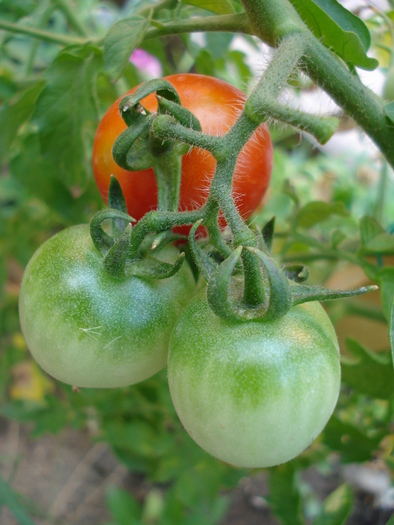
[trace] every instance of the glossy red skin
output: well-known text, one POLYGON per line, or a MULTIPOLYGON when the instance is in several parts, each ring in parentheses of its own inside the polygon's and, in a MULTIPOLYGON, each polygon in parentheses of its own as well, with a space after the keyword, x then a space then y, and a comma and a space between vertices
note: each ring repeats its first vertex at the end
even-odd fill
MULTIPOLYGON (((157 187, 153 170, 129 171, 120 168, 112 158, 112 148, 115 140, 126 127, 118 109, 121 96, 107 111, 99 124, 94 141, 92 162, 95 179, 103 199, 107 202, 111 173, 117 178, 123 190, 129 214, 138 221, 146 213, 157 208, 157 187)), ((221 80, 207 76, 191 74, 178 74, 165 77, 179 93, 182 105, 195 114, 201 123, 203 132, 223 136, 234 123, 241 111, 247 96, 235 87, 221 80)), ((238 159, 233 181, 233 195, 240 213, 244 219, 248 218, 260 203, 269 183, 272 169, 272 143, 267 126, 261 125, 245 146, 238 159)), ((195 148, 182 158, 182 173, 180 193, 180 210, 196 209, 204 203, 208 195, 210 184, 215 171, 216 161, 208 152, 195 148)), ((142 100, 142 105, 152 113, 157 107, 155 95, 151 95, 142 100)), ((134 88, 125 94, 131 94, 138 88, 134 88)))

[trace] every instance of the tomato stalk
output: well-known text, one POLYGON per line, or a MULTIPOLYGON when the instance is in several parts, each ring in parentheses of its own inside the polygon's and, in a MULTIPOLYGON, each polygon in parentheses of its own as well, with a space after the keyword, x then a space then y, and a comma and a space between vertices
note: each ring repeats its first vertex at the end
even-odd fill
POLYGON ((393 168, 394 166, 394 128, 391 121, 386 112, 384 102, 377 97, 374 93, 364 86, 358 77, 351 71, 316 38, 306 26, 289 0, 241 0, 256 35, 273 47, 279 47, 283 40, 293 36, 303 41, 304 49, 300 58, 300 65, 304 66, 309 77, 319 86, 329 94, 338 105, 359 124, 378 146, 393 168))
MULTIPOLYGON (((116 140, 113 150, 114 159, 124 169, 135 170, 154 166, 158 185, 158 211, 147 213, 131 231, 131 226, 113 246, 108 247, 108 239, 103 235, 102 242, 106 248, 105 264, 115 275, 124 270, 128 258, 132 268, 140 268, 139 259, 147 253, 141 247, 150 233, 162 234, 176 226, 194 224, 189 236, 190 247, 196 263, 208 283, 207 292, 208 302, 215 313, 228 320, 239 321, 250 319, 276 319, 286 314, 293 305, 316 300, 322 300, 364 293, 371 288, 364 288, 354 291, 324 290, 316 287, 291 283, 293 279, 300 283, 307 275, 306 269, 294 266, 289 270, 281 270, 269 254, 273 231, 273 221, 268 222, 263 233, 255 234, 245 223, 239 213, 232 195, 232 183, 238 156, 255 131, 270 117, 296 126, 311 133, 324 143, 332 135, 337 124, 337 119, 324 119, 288 108, 277 101, 278 96, 305 52, 306 44, 300 32, 300 24, 295 34, 281 33, 285 25, 283 19, 277 32, 282 39, 273 61, 246 102, 243 110, 235 123, 224 136, 212 136, 202 132, 199 122, 189 111, 182 107, 176 90, 165 80, 147 82, 121 101, 119 106, 123 119, 129 127, 116 140), (203 149, 211 153, 216 160, 216 169, 205 204, 195 211, 178 212, 181 165, 181 157, 190 146, 203 149), (195 234, 202 221, 210 234, 210 241, 224 260, 219 264, 202 251, 195 239, 195 234), (233 250, 223 241, 218 224, 218 216, 221 209, 232 234, 233 250), (157 93, 158 113, 150 114, 139 102, 150 93, 157 93), (232 274, 239 269, 241 259, 243 268, 243 284, 232 274)), ((149 275, 160 277, 172 275, 183 262, 180 258, 172 267, 165 267, 156 260, 151 263, 149 275)), ((100 226, 98 234, 104 233, 100 226)))

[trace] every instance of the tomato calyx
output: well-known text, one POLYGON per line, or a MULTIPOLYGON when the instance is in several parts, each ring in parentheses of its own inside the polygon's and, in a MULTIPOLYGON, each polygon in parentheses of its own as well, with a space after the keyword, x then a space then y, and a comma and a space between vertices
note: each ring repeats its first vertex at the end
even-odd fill
POLYGON ((103 257, 103 266, 108 274, 117 279, 132 275, 145 278, 164 279, 171 277, 179 271, 185 259, 185 253, 181 253, 173 264, 156 259, 155 255, 170 242, 182 239, 185 237, 166 231, 153 237, 147 237, 143 243, 139 246, 138 257, 134 257, 130 252, 132 225, 136 221, 125 212, 126 207, 123 195, 119 184, 115 177, 111 178, 108 203, 114 207, 96 213, 90 223, 90 234, 94 245, 103 257), (111 235, 103 229, 103 223, 109 220, 112 224, 111 235))
POLYGON ((201 131, 201 126, 197 118, 188 110, 182 106, 178 93, 170 83, 163 79, 145 82, 133 94, 125 97, 120 101, 119 110, 124 121, 128 127, 115 141, 112 152, 115 161, 121 168, 131 171, 145 170, 150 168, 154 169, 158 190, 158 209, 162 211, 178 211, 179 201, 182 156, 188 151, 189 146, 170 138, 163 140, 154 134, 154 124, 157 119, 165 119, 165 126, 169 126, 168 122, 191 128, 196 131, 201 131), (157 112, 151 114, 140 102, 151 94, 155 94, 158 106, 157 112))
POLYGON ((350 290, 325 289, 319 286, 299 284, 307 279, 309 272, 304 265, 290 263, 281 269, 269 252, 272 242, 274 220, 271 220, 263 230, 266 236, 260 232, 257 236, 258 247, 246 246, 246 251, 242 245, 234 249, 230 256, 218 263, 203 251, 196 241, 195 234, 202 221, 196 222, 190 232, 189 242, 195 261, 207 283, 207 300, 212 310, 220 317, 229 321, 241 322, 259 319, 266 321, 278 319, 288 313, 293 306, 312 301, 323 301, 360 295, 377 289, 376 285, 350 290), (242 280, 239 270, 239 263, 242 255, 245 251, 252 255, 259 263, 260 272, 247 276, 248 269, 244 263, 242 280), (248 303, 245 297, 245 283, 248 276, 254 282, 255 290, 259 291, 262 299, 259 303, 248 303))
MULTIPOLYGON (((115 276, 129 273, 161 279, 173 275, 181 266, 185 257, 181 255, 172 266, 154 257, 163 242, 170 242, 172 229, 177 226, 193 225, 189 235, 190 250, 196 265, 207 282, 207 296, 209 305, 215 314, 227 320, 240 322, 258 319, 274 320, 286 315, 293 306, 310 301, 325 300, 365 293, 373 287, 349 291, 328 290, 303 284, 308 275, 307 268, 295 264, 281 269, 270 253, 274 229, 274 218, 261 230, 248 228, 241 216, 232 197, 232 185, 238 157, 252 136, 268 117, 268 112, 254 112, 254 103, 263 96, 267 88, 265 79, 249 98, 233 126, 222 137, 202 132, 197 118, 180 104, 180 98, 174 87, 166 80, 155 80, 141 85, 133 94, 125 97, 120 101, 119 110, 128 127, 115 141, 113 151, 114 160, 128 171, 153 167, 157 181, 158 193, 158 210, 146 213, 133 228, 124 224, 124 205, 120 196, 109 199, 122 215, 116 216, 113 211, 97 217, 93 230, 107 250, 104 256, 104 267, 115 276), (198 210, 178 211, 180 187, 181 157, 188 149, 194 147, 205 150, 213 156, 216 162, 216 168, 205 203, 198 210), (105 217, 117 220, 122 230, 112 244, 100 226, 105 217), (198 227, 203 223, 207 230, 211 247, 208 252, 203 250, 195 239, 198 227), (151 114, 143 105, 145 97, 156 94, 157 111, 151 114), (222 213, 231 233, 230 241, 221 234, 219 213, 222 213)), ((279 82, 277 75, 281 78, 282 72, 276 69, 267 76, 279 82)), ((316 122, 308 120, 310 125, 316 122)))

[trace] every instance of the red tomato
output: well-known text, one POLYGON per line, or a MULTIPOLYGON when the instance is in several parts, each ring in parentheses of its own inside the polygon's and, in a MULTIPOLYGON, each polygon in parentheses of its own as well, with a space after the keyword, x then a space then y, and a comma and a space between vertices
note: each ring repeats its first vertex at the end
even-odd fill
MULTIPOLYGON (((119 112, 120 97, 107 111, 99 124, 94 141, 92 162, 94 174, 98 188, 103 198, 107 202, 109 184, 111 173, 117 178, 123 190, 129 214, 138 221, 145 213, 157 208, 157 187, 153 170, 129 171, 120 168, 115 162, 112 156, 112 148, 115 140, 126 126, 119 112)), ((221 80, 207 76, 191 74, 177 74, 165 78, 172 84, 179 94, 182 105, 195 114, 201 124, 203 132, 219 136, 224 135, 235 122, 241 111, 247 96, 235 87, 221 80)), ((240 213, 244 219, 250 216, 260 203, 268 185, 272 168, 272 143, 267 126, 262 125, 256 131, 243 149, 238 159, 233 181, 233 195, 240 213)), ((210 184, 215 171, 216 161, 208 152, 195 147, 182 158, 182 173, 180 193, 180 210, 196 209, 204 203, 208 195, 210 184)), ((150 95, 141 101, 142 105, 152 113, 157 107, 155 95, 150 95)), ((138 88, 133 88, 128 94, 132 93, 138 88)))

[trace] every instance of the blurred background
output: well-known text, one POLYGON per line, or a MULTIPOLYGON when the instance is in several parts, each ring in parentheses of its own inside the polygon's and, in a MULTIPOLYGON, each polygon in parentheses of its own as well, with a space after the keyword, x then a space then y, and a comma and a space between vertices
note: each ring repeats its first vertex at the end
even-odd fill
MULTIPOLYGON (((56 78, 68 104, 77 92, 88 101, 88 94, 94 92, 97 113, 87 112, 70 128, 68 122, 69 107, 57 107, 55 139, 67 146, 67 157, 60 151, 45 151, 45 131, 41 130, 42 116, 34 110, 38 95, 50 78, 64 44, 0 28, 0 522, 5 525, 21 524, 114 525, 146 524, 201 525, 313 524, 387 525, 394 512, 394 425, 393 376, 387 325, 378 292, 347 301, 326 305, 337 331, 343 358, 343 385, 338 406, 326 429, 307 451, 286 465, 260 471, 237 470, 210 457, 189 438, 176 416, 169 395, 165 370, 139 385, 115 390, 73 390, 47 376, 31 358, 18 323, 18 292, 24 268, 39 245, 62 228, 89 221, 93 213, 104 206, 91 174, 91 144, 99 119, 118 96, 146 79, 179 72, 194 72, 222 78, 248 93, 269 62, 271 50, 252 37, 222 33, 199 33, 148 40, 132 53, 122 76, 115 84, 103 69, 90 78, 82 66, 56 78), (75 81, 83 75, 86 83, 81 89, 75 81)), ((323 148, 307 135, 272 123, 271 132, 274 144, 274 168, 270 188, 258 213, 251 220, 261 226, 275 215, 278 235, 273 248, 281 260, 303 260, 309 265, 312 281, 340 288, 357 287, 369 283, 356 258, 367 258, 384 269, 393 267, 393 253, 360 252, 359 219, 367 216, 377 222, 390 237, 394 230, 394 174, 370 139, 320 90, 301 73, 293 78, 284 95, 285 102, 314 113, 341 116, 340 129, 323 148), (318 240, 318 251, 307 243, 306 238, 318 240), (338 257, 337 247, 353 257, 338 257), (320 203, 317 214, 313 203, 320 203)), ((114 23, 139 11, 142 1, 102 2, 95 0, 1 0, 0 21, 61 35, 91 38, 93 47, 114 23)), ((369 55, 379 59, 379 67, 373 71, 357 71, 365 84, 388 101, 394 101, 394 4, 387 1, 348 0, 341 3, 364 20, 372 36, 369 55)), ((221 3, 187 1, 178 3, 178 15, 185 17, 219 14, 221 3)))

